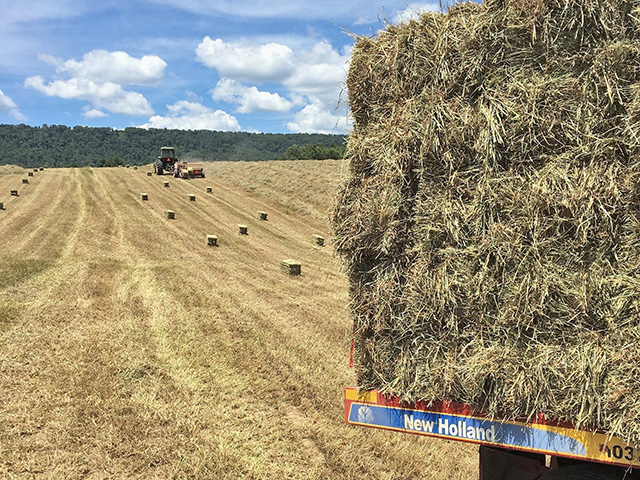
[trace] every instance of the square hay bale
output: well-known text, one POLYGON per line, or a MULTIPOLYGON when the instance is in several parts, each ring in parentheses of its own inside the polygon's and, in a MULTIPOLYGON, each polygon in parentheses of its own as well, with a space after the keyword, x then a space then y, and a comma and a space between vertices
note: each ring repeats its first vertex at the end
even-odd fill
POLYGON ((207 235, 207 245, 210 246, 218 246, 218 237, 215 235, 207 235))
POLYGON ((31 177, 35 176, 34 175, 34 173, 32 172, 28 172, 28 176, 31 177))
POLYGON ((267 221, 267 212, 262 211, 258 211, 258 218, 263 221, 267 221))
POLYGON ((4 210, 4 206, 3 202, 0 202, 0 210, 4 210))
POLYGON ((38 172, 38 168, 34 168, 33 171, 34 172, 38 172))
POLYGON ((18 191, 19 190, 10 190, 10 195, 13 196, 19 196, 18 191))
POLYGON ((151 171, 147 171, 146 174, 146 175, 150 177, 151 175, 152 177, 152 173, 151 171))
POLYGON ((630 2, 615 0, 560 2, 515 0, 459 3, 444 13, 425 13, 416 20, 389 27, 375 38, 361 37, 354 46, 347 81, 350 110, 354 123, 348 142, 350 178, 342 185, 332 219, 337 252, 342 256, 349 279, 355 344, 354 357, 359 388, 381 390, 408 400, 446 400, 463 402, 496 417, 529 418, 541 412, 551 419, 574 421, 579 426, 603 429, 640 447, 640 375, 630 374, 630 366, 640 365, 640 350, 635 341, 640 310, 640 228, 640 135, 640 22, 630 2))
POLYGON ((196 201, 196 197, 195 194, 188 194, 189 201, 195 202, 196 201))
POLYGON ((206 193, 212 193, 212 187, 208 186, 207 188, 206 186, 206 193))
POLYGON ((315 244, 319 246, 324 246, 325 242, 325 238, 319 235, 315 234, 313 236, 312 234, 312 239, 315 244))
POLYGON ((171 210, 165 210, 164 212, 165 218, 170 219, 175 219, 175 212, 171 210))
POLYGON ((40 167, 39 169, 40 171, 44 171, 44 167, 40 167))
POLYGON ((169 181, 163 181, 163 186, 165 187, 169 187, 169 181))
POLYGON ((239 234, 244 235, 248 235, 248 227, 245 225, 238 224, 239 234))
POLYGON ((141 200, 144 201, 148 201, 148 194, 146 193, 141 193, 141 200))
POLYGON ((29 180, 27 178, 23 178, 25 179, 22 179, 22 183, 25 184, 29 184, 29 180))
POLYGON ((297 276, 301 275, 301 263, 295 260, 289 259, 281 260, 280 265, 282 272, 287 274, 291 276, 297 276))

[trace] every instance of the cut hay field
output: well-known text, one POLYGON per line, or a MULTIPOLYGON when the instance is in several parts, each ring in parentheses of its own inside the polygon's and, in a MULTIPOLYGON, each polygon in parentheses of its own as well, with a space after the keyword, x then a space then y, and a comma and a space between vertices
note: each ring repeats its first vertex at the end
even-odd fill
POLYGON ((330 244, 321 249, 310 241, 314 233, 330 238, 325 213, 331 206, 342 166, 340 162, 208 163, 207 179, 182 180, 146 175, 147 168, 51 169, 35 173, 28 186, 21 183, 27 172, 16 168, 0 169, 0 242, 0 478, 73 479, 180 479, 441 478, 466 480, 475 477, 476 448, 469 445, 345 426, 342 413, 343 389, 356 381, 348 365, 351 320, 348 313, 348 285, 330 244), (280 259, 294 258, 302 262, 302 276, 290 277, 280 272, 280 259), (219 248, 206 246, 206 235, 218 235, 219 248), (238 235, 238 223, 248 226, 248 236, 238 235), (175 221, 164 218, 166 208, 176 212, 175 221), (258 220, 258 210, 268 212, 267 222, 258 220), (19 189, 19 197, 9 196, 10 189, 19 189), (141 201, 140 193, 148 193, 149 201, 141 201))

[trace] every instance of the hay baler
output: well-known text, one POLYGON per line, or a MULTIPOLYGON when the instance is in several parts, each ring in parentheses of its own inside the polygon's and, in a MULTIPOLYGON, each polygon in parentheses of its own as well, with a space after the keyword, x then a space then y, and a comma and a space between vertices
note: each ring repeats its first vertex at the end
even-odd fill
POLYGON ((180 162, 175 164, 174 173, 175 178, 205 178, 204 168, 201 163, 180 162))
POLYGON ((345 420, 347 424, 369 427, 479 444, 479 480, 636 480, 640 478, 640 450, 621 439, 603 432, 577 429, 571 424, 551 421, 542 415, 532 419, 516 421, 489 418, 463 404, 440 401, 429 404, 424 402, 408 403, 376 391, 359 392, 356 388, 346 388, 345 393, 345 420))

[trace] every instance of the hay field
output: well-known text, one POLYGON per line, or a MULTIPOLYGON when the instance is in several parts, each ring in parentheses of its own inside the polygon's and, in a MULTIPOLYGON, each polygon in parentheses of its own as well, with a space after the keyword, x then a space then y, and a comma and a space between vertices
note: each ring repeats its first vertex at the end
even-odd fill
POLYGON ((330 478, 432 478, 467 479, 476 477, 476 449, 469 445, 345 426, 342 417, 343 388, 356 382, 347 364, 351 324, 347 310, 348 284, 330 247, 314 247, 311 235, 331 236, 323 216, 340 172, 340 164, 270 163, 223 165, 207 170, 208 178, 185 181, 167 177, 146 177, 146 169, 49 169, 35 174, 29 185, 21 185, 21 173, 0 173, 0 200, 6 207, 0 216, 0 478, 73 479, 142 478, 330 478), (292 257, 302 262, 302 277, 288 277, 280 272, 279 260, 292 257), (206 247, 206 235, 217 235, 220 247, 206 247), (249 236, 237 235, 238 224, 248 225, 249 236), (165 209, 176 211, 176 220, 164 219, 165 209), (268 222, 258 220, 257 211, 268 212, 268 222), (9 197, 12 188, 20 189, 20 197, 9 197), (149 194, 149 201, 140 201, 140 192, 149 194))

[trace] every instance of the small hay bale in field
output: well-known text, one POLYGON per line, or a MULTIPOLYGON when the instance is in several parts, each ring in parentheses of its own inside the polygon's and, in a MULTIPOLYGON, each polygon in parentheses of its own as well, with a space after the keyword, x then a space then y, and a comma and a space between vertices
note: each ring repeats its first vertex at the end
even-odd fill
POLYGON ((315 244, 319 246, 324 246, 325 242, 325 238, 319 235, 315 234, 313 236, 312 234, 312 239, 315 244))
POLYGON ((169 181, 163 181, 163 186, 165 187, 169 187, 169 181))
POLYGON ((10 195, 13 196, 19 196, 18 191, 19 190, 10 190, 10 195))
POLYGON ((281 268, 281 271, 291 276, 297 276, 301 275, 301 263, 295 260, 288 259, 284 260, 281 260, 280 264, 281 268))
POLYGON ((34 172, 38 172, 38 168, 34 168, 33 171, 34 172))
POLYGON ((355 344, 354 357, 359 388, 380 390, 407 400, 446 400, 466 403, 495 417, 528 418, 543 412, 550 419, 575 422, 578 426, 602 429, 640 446, 640 378, 634 371, 640 360, 637 336, 640 314, 640 120, 640 27, 636 1, 610 0, 549 1, 545 0, 487 0, 481 3, 461 2, 444 13, 426 13, 408 23, 390 26, 375 38, 360 37, 353 49, 347 81, 353 126, 347 146, 350 177, 342 187, 332 219, 337 252, 343 257, 349 279, 355 344))
POLYGON ((238 224, 239 234, 244 235, 248 235, 248 227, 245 225, 238 224))
POLYGON ((258 214, 258 218, 263 221, 267 221, 267 212, 261 211, 259 211, 258 214))
POLYGON ((22 183, 25 184, 29 184, 29 180, 26 178, 24 179, 22 179, 22 183))
POLYGON ((44 167, 40 167, 39 169, 40 171, 44 171, 44 167))
POLYGON ((133 168, 134 171, 137 171, 138 169, 137 165, 136 167, 135 165, 133 168))
POLYGON ((215 235, 207 235, 207 245, 210 246, 218 246, 218 237, 215 235))
POLYGON ((164 214, 167 219, 175 219, 175 212, 171 210, 166 210, 165 209, 164 214))
POLYGON ((212 187, 208 186, 210 187, 206 187, 206 193, 212 193, 212 187))
POLYGON ((147 171, 146 173, 148 177, 149 175, 149 177, 152 176, 152 172, 151 171, 147 171))
POLYGON ((4 210, 4 206, 3 202, 0 202, 0 210, 4 210))
POLYGON ((31 177, 35 176, 34 175, 34 173, 32 172, 28 172, 28 176, 31 177))
POLYGON ((130 168, 130 165, 126 165, 126 168, 130 168))
POLYGON ((141 200, 144 201, 148 201, 148 194, 146 193, 141 193, 141 200))
POLYGON ((196 197, 195 194, 188 194, 189 201, 195 202, 196 201, 196 197))

